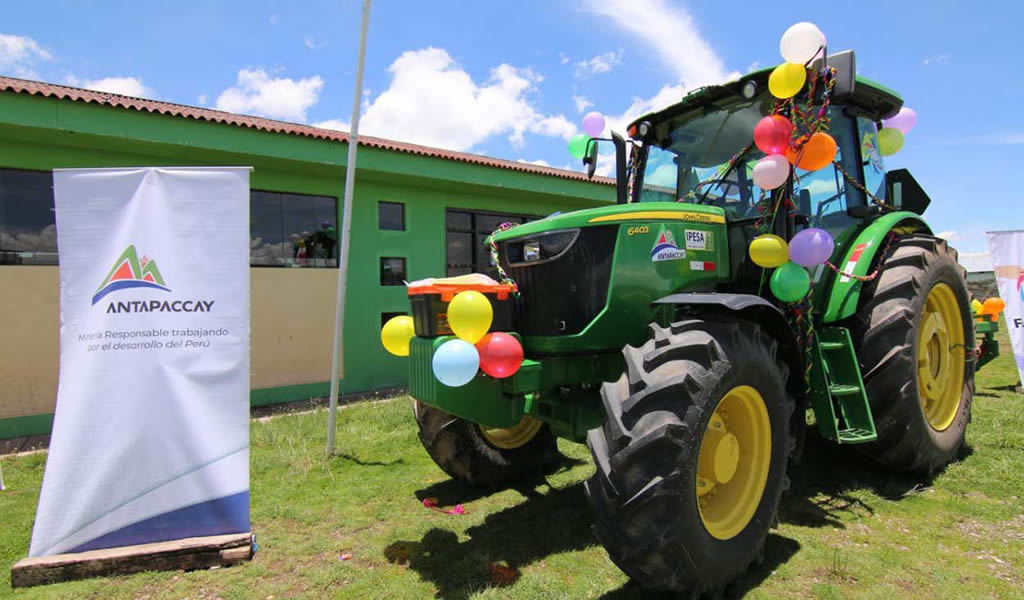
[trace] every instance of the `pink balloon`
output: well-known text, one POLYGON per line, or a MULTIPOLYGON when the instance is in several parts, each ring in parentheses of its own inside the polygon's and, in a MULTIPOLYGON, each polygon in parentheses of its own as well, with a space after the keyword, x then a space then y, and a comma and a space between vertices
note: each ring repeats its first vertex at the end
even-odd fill
POLYGON ((583 130, 590 138, 600 137, 605 127, 605 119, 602 114, 596 111, 591 111, 584 116, 583 121, 583 130))
POLYGON ((905 135, 916 126, 917 116, 914 110, 903 106, 897 114, 890 118, 883 120, 883 126, 887 128, 893 128, 901 131, 905 135))
POLYGON ((790 171, 790 165, 786 158, 780 155, 774 154, 763 158, 756 163, 753 169, 752 177, 756 186, 767 190, 774 189, 782 185, 787 181, 790 171))
POLYGON ((754 141, 758 148, 766 154, 784 154, 788 147, 793 130, 793 125, 788 119, 780 115, 770 115, 759 121, 754 130, 754 141))

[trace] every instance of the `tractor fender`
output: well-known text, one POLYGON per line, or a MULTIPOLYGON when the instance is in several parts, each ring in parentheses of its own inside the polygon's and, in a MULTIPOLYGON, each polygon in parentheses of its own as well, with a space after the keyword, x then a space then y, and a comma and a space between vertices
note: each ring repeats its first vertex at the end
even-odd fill
MULTIPOLYGON (((841 261, 835 265, 841 271, 860 276, 867 275, 875 262, 875 258, 880 249, 884 247, 889 233, 894 232, 901 234, 921 232, 931 233, 931 229, 920 215, 907 211, 896 211, 879 217, 857 234, 854 240, 846 245, 846 250, 841 261)), ((856 313, 863 282, 845 275, 824 271, 828 276, 821 278, 815 286, 814 297, 825 299, 816 303, 824 308, 822 322, 827 323, 837 322, 852 316, 856 313)))
MULTIPOLYGON (((673 305, 685 307, 684 312, 691 312, 697 315, 704 313, 733 314, 754 322, 762 327, 778 341, 780 351, 792 374, 791 381, 795 378, 801 382, 798 388, 803 389, 802 379, 799 375, 804 371, 802 354, 788 321, 782 311, 769 301, 757 295, 737 293, 676 293, 654 301, 655 305, 673 305)), ((804 396, 802 390, 798 397, 804 396)))

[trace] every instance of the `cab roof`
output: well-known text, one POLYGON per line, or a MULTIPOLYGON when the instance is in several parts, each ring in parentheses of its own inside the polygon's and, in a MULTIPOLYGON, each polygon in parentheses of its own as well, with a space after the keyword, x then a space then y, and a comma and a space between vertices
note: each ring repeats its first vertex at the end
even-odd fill
MULTIPOLYGON (((722 84, 701 87, 684 96, 681 101, 664 109, 643 115, 629 125, 628 130, 633 138, 637 125, 644 121, 657 123, 702 106, 729 98, 742 98, 742 91, 747 82, 753 81, 757 86, 758 93, 767 89, 768 78, 775 67, 770 67, 753 72, 722 84)), ((903 98, 897 93, 881 84, 862 76, 856 75, 853 93, 840 99, 833 99, 838 104, 854 107, 860 113, 877 121, 893 116, 899 111, 903 104, 903 98)))

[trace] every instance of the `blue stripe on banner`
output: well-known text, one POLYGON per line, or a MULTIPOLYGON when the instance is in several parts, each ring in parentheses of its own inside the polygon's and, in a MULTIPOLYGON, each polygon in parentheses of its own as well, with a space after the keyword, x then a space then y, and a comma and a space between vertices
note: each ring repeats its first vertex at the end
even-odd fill
POLYGON ((249 491, 199 503, 155 516, 129 525, 91 540, 68 551, 76 552, 173 540, 184 538, 246 532, 250 530, 249 499, 249 491))

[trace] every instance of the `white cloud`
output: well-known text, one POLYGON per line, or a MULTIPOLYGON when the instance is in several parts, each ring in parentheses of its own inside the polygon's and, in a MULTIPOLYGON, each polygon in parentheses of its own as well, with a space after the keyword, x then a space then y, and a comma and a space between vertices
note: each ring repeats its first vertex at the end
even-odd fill
POLYGON ((950 56, 946 54, 937 55, 928 57, 922 60, 924 65, 930 65, 934 64, 939 65, 945 65, 949 64, 950 60, 950 56))
POLYGON ((517 68, 505 63, 493 68, 487 81, 478 83, 459 67, 445 49, 431 48, 404 52, 389 68, 392 78, 389 87, 369 103, 360 124, 361 131, 371 135, 461 151, 468 150, 493 135, 506 135, 514 147, 522 147, 525 133, 568 139, 577 133, 578 127, 563 116, 542 114, 532 103, 530 97, 544 77, 529 69, 517 68))
POLYGON ((314 38, 310 37, 305 37, 304 43, 307 49, 316 50, 326 47, 327 43, 325 42, 317 42, 314 38))
POLYGON ((617 52, 608 52, 595 56, 588 60, 580 61, 576 63, 576 77, 585 78, 597 74, 609 72, 622 61, 623 49, 620 48, 617 52))
POLYGON ((516 163, 517 162, 539 166, 550 167, 550 163, 542 159, 534 160, 535 161, 530 161, 523 159, 517 159, 516 163))
POLYGON ((22 78, 38 79, 38 76, 32 67, 37 62, 41 60, 45 61, 52 60, 53 56, 33 39, 29 37, 10 34, 0 34, 0 72, 22 78))
POLYGON ((227 89, 217 98, 216 108, 223 111, 248 114, 305 123, 307 109, 317 102, 323 86, 323 80, 319 75, 297 80, 273 77, 261 68, 245 68, 238 72, 236 86, 227 89))
POLYGON ((68 80, 74 85, 91 90, 142 98, 153 98, 157 96, 152 89, 145 86, 141 78, 128 76, 110 77, 94 80, 78 80, 73 76, 68 76, 68 80))
POLYGON ((953 242, 957 241, 961 239, 959 232, 954 230, 950 230, 948 231, 943 231, 936 234, 936 237, 944 239, 949 242, 953 242))
POLYGON ((328 119, 330 120, 321 121, 313 123, 314 128, 315 127, 340 131, 349 132, 351 127, 351 123, 338 119, 328 119))
POLYGON ((568 64, 570 62, 570 58, 566 55, 565 54, 560 52, 560 63, 564 65, 564 64, 568 64))
POLYGON ((206 94, 204 93, 198 96, 197 100, 198 104, 202 106, 206 105, 208 99, 206 94))
POLYGON ((585 97, 573 94, 572 99, 578 112, 583 113, 588 108, 595 104, 589 100, 585 97))
POLYGON ((761 67, 761 63, 759 61, 755 60, 749 65, 748 66, 746 70, 746 73, 751 73, 757 70, 761 67))
POLYGON ((639 117, 651 112, 662 109, 672 104, 679 102, 687 92, 688 88, 681 84, 669 84, 662 87, 653 97, 645 98, 635 97, 630 105, 621 115, 605 115, 606 121, 606 128, 625 134, 627 126, 639 117))
POLYGON ((638 37, 656 52, 661 59, 675 74, 680 81, 691 87, 723 81, 728 74, 722 61, 701 35, 690 14, 684 8, 671 6, 664 0, 587 0, 586 5, 591 12, 611 18, 620 27, 638 37))

